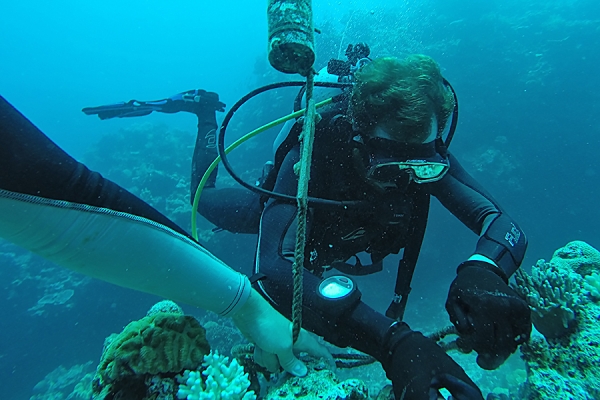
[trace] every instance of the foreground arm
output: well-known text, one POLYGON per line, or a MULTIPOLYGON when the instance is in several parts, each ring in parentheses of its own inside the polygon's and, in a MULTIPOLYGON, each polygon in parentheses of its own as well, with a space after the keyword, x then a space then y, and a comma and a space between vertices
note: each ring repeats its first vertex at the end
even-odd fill
POLYGON ((245 276, 229 268, 202 247, 188 238, 150 220, 108 209, 67 202, 63 202, 1 190, 0 195, 0 236, 57 264, 87 275, 109 282, 196 306, 224 315, 235 313, 250 295, 250 286, 245 276))
POLYGON ((56 204, 39 198, 27 197, 0 190, 0 236, 57 264, 81 273, 116 284, 189 304, 224 315, 232 316, 236 325, 249 340, 256 343, 258 350, 273 354, 277 358, 270 358, 270 369, 277 369, 280 363, 284 369, 297 376, 306 375, 306 367, 294 356, 293 351, 304 351, 323 358, 329 354, 304 330, 299 340, 292 349, 290 322, 272 308, 262 297, 252 290, 246 277, 228 267, 199 245, 161 225, 127 215, 116 215, 107 210, 88 208, 66 203, 56 204))
MULTIPOLYGON (((251 290, 246 277, 228 267, 194 241, 179 227, 150 206, 114 183, 91 171, 64 152, 0 96, 0 232, 0 236, 65 267, 122 286, 154 294, 234 317, 239 328, 259 347, 275 353, 292 374, 302 372, 301 363, 293 356, 289 322, 251 290), (246 318, 244 312, 254 317, 246 318)), ((310 337, 306 337, 298 350, 305 350, 314 355, 323 355, 323 349, 310 337)))

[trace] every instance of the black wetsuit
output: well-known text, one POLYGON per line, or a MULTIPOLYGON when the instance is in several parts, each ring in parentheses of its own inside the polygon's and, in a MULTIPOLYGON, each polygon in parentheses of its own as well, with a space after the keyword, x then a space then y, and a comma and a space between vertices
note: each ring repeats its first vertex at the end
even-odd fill
MULTIPOLYGON (((521 232, 516 223, 504 213, 497 203, 461 166, 454 156, 450 155, 450 170, 440 181, 424 184, 409 183, 401 190, 384 191, 378 190, 364 180, 353 156, 356 146, 350 137, 358 133, 334 127, 326 117, 317 125, 309 190, 309 196, 337 200, 365 200, 370 206, 366 208, 349 208, 313 207, 309 213, 307 243, 305 257, 304 292, 303 326, 339 346, 350 346, 372 355, 384 363, 388 354, 384 344, 386 334, 394 321, 362 302, 338 307, 323 300, 317 293, 321 273, 325 267, 351 259, 353 255, 365 251, 370 253, 373 262, 379 262, 387 255, 399 252, 406 243, 409 222, 417 200, 429 195, 435 196, 444 206, 477 235, 481 235, 475 252, 492 260, 509 276, 520 266, 526 246, 525 235, 514 247, 507 239, 510 232, 521 232)), ((290 317, 293 287, 291 272, 294 250, 296 215, 297 209, 295 205, 277 200, 268 200, 260 218, 259 236, 255 272, 262 277, 256 284, 257 289, 285 316, 290 317)), ((200 204, 200 212, 217 225, 233 232, 256 233, 255 221, 261 209, 259 196, 235 189, 214 189, 214 179, 200 204), (228 204, 223 203, 224 196, 228 196, 228 204), (239 226, 234 222, 240 215, 239 226)), ((293 167, 299 160, 299 146, 295 145, 283 154, 273 191, 296 196, 297 178, 293 167)))
MULTIPOLYGON (((215 168, 204 187, 198 206, 199 213, 212 223, 221 229, 237 233, 258 233, 259 222, 262 209, 262 202, 259 196, 247 190, 239 188, 215 188, 217 172, 215 168)), ((216 137, 217 123, 214 109, 201 107, 193 113, 198 117, 198 132, 192 159, 191 174, 191 183, 190 202, 193 203, 195 193, 203 175, 211 163, 218 155, 216 148, 216 137)))
POLYGON ((188 233, 148 204, 98 173, 90 170, 84 165, 76 161, 53 142, 0 95, 0 139, 0 171, 19 171, 19 173, 0 173, 0 189, 22 194, 104 208, 145 218, 166 226, 181 234, 191 238, 188 233))

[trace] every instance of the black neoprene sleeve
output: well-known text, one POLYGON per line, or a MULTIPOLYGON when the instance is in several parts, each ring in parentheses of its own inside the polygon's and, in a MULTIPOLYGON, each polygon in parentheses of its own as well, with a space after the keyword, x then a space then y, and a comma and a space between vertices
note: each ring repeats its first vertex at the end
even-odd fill
POLYGON ((149 219, 168 227, 177 232, 191 238, 183 229, 148 204, 98 173, 90 170, 84 165, 76 161, 53 142, 0 95, 0 188, 8 191, 42 197, 49 199, 66 201, 111 209, 149 219))
POLYGON ((443 179, 437 182, 429 184, 431 192, 441 203, 448 210, 470 229, 480 237, 475 253, 488 257, 503 269, 507 276, 511 276, 518 268, 523 260, 527 244, 527 238, 515 220, 510 217, 484 188, 473 178, 466 171, 454 156, 450 154, 450 169, 443 179))

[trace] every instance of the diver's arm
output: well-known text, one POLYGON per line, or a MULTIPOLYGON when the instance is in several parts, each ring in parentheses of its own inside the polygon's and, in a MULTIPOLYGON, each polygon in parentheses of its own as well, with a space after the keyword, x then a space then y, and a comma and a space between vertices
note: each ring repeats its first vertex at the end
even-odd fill
POLYGON ((291 343, 290 322, 272 308, 250 287, 246 277, 230 269, 191 239, 176 225, 143 201, 72 159, 0 96, 0 211, 0 237, 6 238, 63 266, 123 286, 184 302, 232 317, 236 325, 256 347, 256 351, 269 356, 271 366, 275 368, 280 365, 287 371, 297 376, 306 374, 306 367, 294 355, 293 351, 304 351, 315 356, 327 356, 328 351, 303 329, 296 343, 291 343))
POLYGON ((248 297, 250 288, 245 277, 227 267, 196 243, 178 226, 145 202, 75 160, 56 145, 0 96, 0 236, 59 264, 85 274, 123 286, 181 301, 223 314, 234 312, 248 297))
POLYGON ((96 207, 100 207, 141 217, 157 222, 183 235, 188 235, 185 231, 158 211, 110 180, 105 179, 101 174, 92 171, 71 157, 53 142, 3 98, 0 95, 0 188, 11 192, 34 196, 52 200, 83 204, 96 207))
POLYGON ((457 267, 457 274, 450 287, 445 306, 451 320, 461 337, 461 345, 467 351, 475 350, 478 354, 477 362, 480 367, 490 370, 497 368, 512 354, 516 351, 517 347, 528 340, 531 332, 531 313, 527 304, 508 284, 509 277, 518 269, 523 259, 527 244, 527 238, 518 226, 460 165, 454 157, 450 156, 450 171, 443 179, 433 184, 432 192, 441 202, 448 209, 466 225, 480 235, 474 255, 457 267))
POLYGON ((527 238, 517 223, 505 213, 488 192, 465 171, 454 156, 450 155, 450 169, 443 179, 431 184, 431 192, 442 204, 446 208, 470 229, 480 236, 475 252, 470 260, 481 261, 500 267, 506 276, 510 277, 519 267, 522 263, 527 245, 527 238))
POLYGON ((277 370, 280 365, 295 376, 304 376, 307 370, 303 363, 296 358, 293 351, 303 351, 317 357, 330 357, 327 350, 303 329, 296 344, 291 342, 290 322, 277 312, 255 291, 251 289, 247 278, 229 268, 196 243, 160 224, 134 216, 105 209, 39 198, 0 190, 0 236, 49 260, 78 272, 126 287, 168 298, 232 317, 235 324, 250 341, 256 344, 256 351, 266 360, 260 364, 277 370))
POLYGON ((235 313, 244 303, 250 294, 250 286, 246 277, 228 267, 199 245, 188 238, 156 222, 130 214, 122 213, 108 209, 49 199, 0 190, 0 236, 57 264, 86 275, 125 287, 157 295, 209 310, 224 315, 235 313))

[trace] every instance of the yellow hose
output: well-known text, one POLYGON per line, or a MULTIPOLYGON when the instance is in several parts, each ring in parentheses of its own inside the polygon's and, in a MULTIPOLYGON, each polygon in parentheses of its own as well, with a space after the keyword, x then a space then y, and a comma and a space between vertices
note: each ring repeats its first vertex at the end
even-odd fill
MULTIPOLYGON (((191 230, 193 238, 198 242, 197 223, 197 213, 200 197, 203 189, 210 175, 221 161, 221 157, 219 155, 210 165, 200 181, 196 190, 192 207, 191 224, 191 230)), ((291 119, 304 115, 305 109, 300 110, 275 120, 254 130, 237 140, 225 149, 225 154, 229 154, 233 150, 249 139, 279 124, 286 122, 291 119)), ((333 98, 329 98, 316 104, 316 108, 324 106, 333 102, 333 98)))

